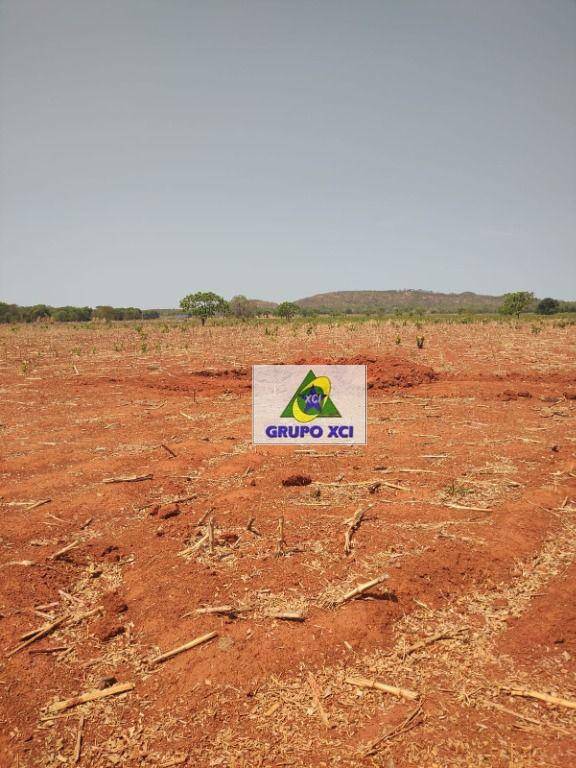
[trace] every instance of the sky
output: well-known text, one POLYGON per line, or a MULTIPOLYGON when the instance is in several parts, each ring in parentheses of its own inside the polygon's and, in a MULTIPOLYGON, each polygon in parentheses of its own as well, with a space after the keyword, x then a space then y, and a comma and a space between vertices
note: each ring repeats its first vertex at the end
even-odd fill
POLYGON ((512 290, 531 290, 537 295, 576 300, 576 0, 49 0, 0 0, 0 300, 16 303, 173 307, 184 294, 201 290, 287 301, 332 290, 419 289, 500 294, 512 290))

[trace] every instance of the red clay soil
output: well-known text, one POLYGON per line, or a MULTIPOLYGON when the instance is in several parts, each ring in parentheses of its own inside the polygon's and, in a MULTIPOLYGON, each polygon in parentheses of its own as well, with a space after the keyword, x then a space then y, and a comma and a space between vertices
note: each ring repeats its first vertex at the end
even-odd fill
POLYGON ((144 326, 144 334, 130 325, 1 327, 0 602, 0 766, 34 767, 247 766, 382 766, 400 768, 576 766, 576 759, 576 621, 573 587, 576 564, 576 402, 564 395, 576 390, 575 327, 549 322, 538 335, 522 324, 403 326, 395 323, 337 324, 222 327, 169 325, 159 321, 144 326), (368 364, 368 446, 291 448, 251 445, 251 364, 294 360, 368 364), (90 691, 113 691, 118 683, 133 683, 133 689, 54 712, 51 705, 90 691), (361 686, 358 677, 413 691, 400 696, 361 686), (354 599, 340 601, 352 588, 385 574, 389 577, 354 599), (203 636, 205 641, 158 664, 151 659, 203 636), (345 553, 345 532, 358 509, 364 514, 345 553), (52 630, 21 647, 27 634, 62 619, 52 630), (293 476, 311 478, 309 485, 282 484, 293 476), (424 350, 416 349, 416 334, 427 337, 424 350), (557 697, 549 704, 528 692, 557 697))
POLYGON ((312 364, 355 365, 365 365, 367 369, 367 383, 368 389, 383 389, 396 388, 403 389, 438 380, 438 375, 431 367, 408 360, 399 356, 387 355, 380 357, 376 357, 363 354, 356 354, 351 356, 332 359, 328 358, 307 360, 302 358, 293 364, 299 365, 312 364))

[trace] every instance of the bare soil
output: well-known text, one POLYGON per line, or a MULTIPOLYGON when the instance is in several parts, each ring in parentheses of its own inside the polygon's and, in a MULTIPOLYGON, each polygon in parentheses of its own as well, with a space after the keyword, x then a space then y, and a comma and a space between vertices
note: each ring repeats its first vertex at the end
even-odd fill
POLYGON ((576 764, 576 709, 509 692, 517 688, 576 702, 576 398, 576 327, 547 323, 536 333, 527 324, 425 324, 423 328, 388 322, 300 325, 182 326, 154 322, 146 325, 34 326, 0 329, 0 645, 0 766, 207 766, 377 766, 401 768, 569 766, 576 764), (251 364, 319 361, 368 363, 369 443, 365 448, 251 446, 251 364), (53 713, 51 704, 118 683, 134 683, 133 690, 53 713), (348 678, 366 678, 417 693, 414 699, 349 684, 348 678), (214 637, 157 665, 152 658, 214 631, 214 637), (24 635, 62 618, 66 621, 13 654, 24 635), (348 591, 385 573, 390 577, 355 599, 339 602, 348 591), (344 551, 346 528, 358 509, 365 514, 344 551), (282 482, 296 476, 311 479, 309 484, 282 482), (425 335, 425 348, 416 349, 416 335, 425 335), (221 606, 221 613, 196 611, 221 606))

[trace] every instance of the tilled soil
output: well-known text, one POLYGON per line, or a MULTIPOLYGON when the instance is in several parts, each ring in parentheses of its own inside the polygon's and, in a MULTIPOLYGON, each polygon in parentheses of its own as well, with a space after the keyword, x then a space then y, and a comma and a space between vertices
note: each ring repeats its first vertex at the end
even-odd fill
POLYGON ((576 564, 576 327, 562 324, 424 324, 422 328, 391 322, 278 325, 274 322, 225 327, 154 323, 141 325, 0 327, 1 518, 0 537, 0 766, 40 766, 383 766, 387 768, 473 766, 528 768, 576 764, 576 610, 573 587, 576 564), (280 362, 368 364, 368 446, 283 448, 251 445, 251 364, 280 362), (51 705, 92 690, 101 693, 120 683, 134 684, 128 691, 59 709, 51 705), (388 578, 352 600, 340 601, 353 588, 387 573, 388 578), (207 634, 203 643, 156 664, 153 658, 207 634), (345 534, 353 515, 363 513, 345 553, 345 534), (403 696, 367 687, 375 681, 404 690, 403 696), (23 635, 57 625, 22 648, 23 635), (548 703, 530 694, 547 694, 564 701, 548 703), (425 337, 424 349, 416 349, 416 335, 425 337), (312 482, 282 482, 298 476, 312 482))

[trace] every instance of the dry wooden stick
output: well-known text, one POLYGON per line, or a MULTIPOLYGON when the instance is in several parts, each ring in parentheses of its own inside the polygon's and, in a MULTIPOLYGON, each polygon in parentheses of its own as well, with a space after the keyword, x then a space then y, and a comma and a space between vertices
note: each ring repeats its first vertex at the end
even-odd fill
POLYGON ((82 748, 83 733, 84 721, 84 717, 80 716, 79 720, 75 746, 74 753, 72 759, 72 764, 75 765, 80 761, 82 748))
POLYGON ((452 508, 460 510, 474 511, 483 512, 489 512, 492 511, 488 508, 483 508, 479 507, 462 505, 455 503, 448 503, 448 502, 443 505, 446 507, 452 508))
POLYGON ((278 520, 277 535, 277 547, 275 555, 279 557, 283 555, 285 550, 284 523, 285 523, 283 514, 278 520))
POLYGON ((165 444, 161 443, 160 446, 162 448, 169 454, 171 458, 176 458, 177 454, 165 444))
POLYGON ((48 707, 49 713, 57 713, 82 704, 130 691, 135 687, 134 683, 119 683, 104 689, 95 689, 66 700, 60 701, 53 704, 48 707))
POLYGON ((35 606, 35 610, 39 610, 43 611, 45 610, 49 610, 58 606, 60 604, 57 602, 53 602, 45 604, 35 606))
POLYGON ((384 742, 402 734, 410 730, 417 725, 416 719, 422 710, 422 706, 420 703, 408 716, 407 718, 398 725, 389 730, 385 735, 375 740, 364 753, 365 757, 375 754, 377 750, 384 742))
POLYGON ((365 514, 365 510, 360 508, 355 513, 353 517, 348 521, 348 526, 345 534, 344 551, 347 556, 352 552, 352 537, 353 535, 359 527, 365 514))
POLYGON ((190 547, 186 549, 179 552, 179 554, 185 556, 191 554, 197 550, 205 544, 208 540, 209 535, 210 534, 206 533, 190 547))
POLYGON ((184 763, 188 760, 188 754, 178 756, 170 759, 160 764, 158 768, 173 768, 176 766, 182 765, 184 763))
POLYGON ((102 606, 99 606, 84 613, 74 616, 70 617, 70 621, 71 625, 75 625, 86 619, 99 614, 104 610, 102 606))
POLYGON ((41 654, 48 654, 62 652, 68 650, 69 646, 59 646, 45 649, 31 649, 28 653, 32 655, 41 654))
POLYGON ((385 684, 373 679, 363 678, 346 678, 344 682, 362 688, 368 688, 377 690, 392 694, 408 700, 415 700, 419 698, 419 694, 411 690, 397 687, 385 684))
POLYGON ((383 574, 367 582, 359 585, 336 601, 338 605, 348 601, 362 594, 371 588, 379 584, 390 577, 388 574, 383 574))
POLYGON ((22 650, 31 644, 47 636, 66 621, 70 617, 66 616, 61 617, 50 624, 38 630, 32 635, 27 638, 24 642, 22 642, 5 656, 8 658, 22 650))
POLYGON ((342 488, 349 487, 369 487, 375 485, 380 485, 385 484, 379 478, 375 478, 371 480, 358 481, 342 482, 343 481, 330 482, 314 481, 314 486, 331 487, 338 487, 342 488))
POLYGON ((196 499, 198 495, 194 494, 188 496, 178 497, 164 501, 152 502, 137 508, 139 512, 149 508, 154 507, 161 507, 169 505, 187 502, 196 499))
POLYGON ((248 521, 246 528, 250 532, 254 535, 259 537, 262 535, 261 534, 257 529, 253 527, 256 520, 256 519, 253 515, 248 521))
POLYGON ((42 628, 30 630, 22 634, 19 638, 21 642, 26 640, 37 635, 45 627, 40 627, 42 628))
POLYGON ((198 521, 195 525, 196 528, 201 527, 206 521, 208 517, 212 512, 212 508, 210 508, 203 513, 198 521))
POLYGON ((386 487, 388 487, 396 490, 405 491, 409 491, 412 489, 405 487, 396 484, 384 481, 380 481, 380 484, 386 487))
POLYGON ((446 639, 453 639, 458 634, 462 633, 464 629, 460 629, 455 632, 450 632, 446 631, 437 633, 408 647, 404 650, 402 655, 406 656, 438 641, 446 639))
POLYGON ((573 709, 576 709, 576 701, 563 698, 527 689, 513 688, 503 687, 500 689, 514 696, 524 697, 536 699, 553 705, 561 706, 573 709))
POLYGON ((150 664, 158 664, 179 654, 209 641, 216 637, 218 633, 216 631, 212 631, 178 647, 155 657, 150 660, 150 664))
POLYGON ((48 503, 51 502, 51 498, 47 498, 47 499, 40 500, 32 503, 31 505, 27 507, 27 511, 38 507, 48 503))
POLYGON ((145 474, 147 475, 124 476, 106 478, 101 481, 102 483, 107 484, 127 482, 136 482, 140 481, 149 480, 153 478, 153 474, 145 474))
POLYGON ((326 712, 321 701, 321 692, 317 682, 311 672, 308 672, 308 678, 314 703, 319 716, 326 728, 330 728, 330 723, 326 712))
POLYGON ((424 454, 426 455, 421 455, 422 458, 431 459, 439 459, 446 458, 450 455, 448 454, 424 454))
POLYGON ((81 543, 79 539, 64 547, 49 557, 50 560, 56 560, 58 559, 76 547, 81 543))
MULTIPOLYGON (((212 606, 197 608, 194 613, 202 615, 209 615, 216 614, 234 616, 239 613, 251 610, 250 606, 240 606, 236 607, 232 605, 222 605, 218 606, 212 606)), ((193 614, 184 614, 185 617, 193 614)))
POLYGON ((508 708, 498 704, 495 702, 490 702, 489 706, 497 710, 514 716, 515 717, 543 728, 555 730, 566 735, 572 736, 572 733, 566 729, 556 725, 548 723, 544 723, 534 718, 527 716, 508 708))
POLYGON ((268 617, 276 619, 283 620, 299 622, 305 622, 305 617, 302 613, 295 611, 278 611, 276 612, 271 612, 267 614, 268 617))
POLYGON ((208 521, 208 548, 211 555, 214 551, 214 519, 212 515, 208 521))

